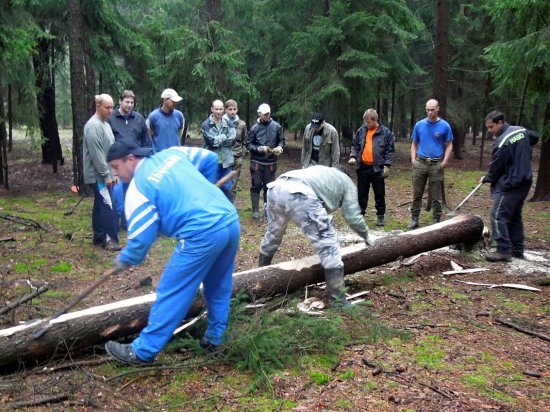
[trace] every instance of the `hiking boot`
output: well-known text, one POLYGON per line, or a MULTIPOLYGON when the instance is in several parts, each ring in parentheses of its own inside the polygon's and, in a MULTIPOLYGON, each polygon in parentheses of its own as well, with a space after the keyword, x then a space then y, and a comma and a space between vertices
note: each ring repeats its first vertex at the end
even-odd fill
POLYGON ((117 342, 113 341, 108 341, 105 345, 105 349, 108 354, 113 358, 119 362, 127 365, 140 366, 146 365, 152 363, 144 361, 137 357, 135 353, 130 344, 121 344, 117 342))
POLYGON ((417 228, 419 226, 419 222, 417 218, 413 218, 409 224, 407 225, 407 229, 411 230, 417 228))
POLYGON ((109 239, 105 244, 103 247, 105 250, 110 251, 119 251, 122 249, 117 242, 111 239, 109 239))
POLYGON ((511 259, 511 254, 497 251, 496 252, 492 252, 488 253, 485 255, 485 259, 490 262, 501 262, 499 261, 509 262, 511 259))
POLYGON ((200 340, 199 345, 204 349, 209 352, 214 353, 220 352, 220 345, 215 345, 208 341, 206 337, 202 337, 200 340))
POLYGON ((378 215, 377 218, 376 226, 384 226, 385 224, 385 222, 384 215, 378 215))

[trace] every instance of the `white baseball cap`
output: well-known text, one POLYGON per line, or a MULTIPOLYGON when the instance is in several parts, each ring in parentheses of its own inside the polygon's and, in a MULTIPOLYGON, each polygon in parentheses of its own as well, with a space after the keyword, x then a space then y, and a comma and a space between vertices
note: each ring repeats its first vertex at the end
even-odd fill
POLYGON ((258 113, 262 114, 266 114, 271 113, 271 110, 269 105, 265 103, 262 103, 258 108, 258 113))
POLYGON ((182 100, 182 97, 179 96, 177 92, 173 89, 168 88, 163 91, 161 95, 161 98, 165 99, 169 99, 176 103, 182 100))

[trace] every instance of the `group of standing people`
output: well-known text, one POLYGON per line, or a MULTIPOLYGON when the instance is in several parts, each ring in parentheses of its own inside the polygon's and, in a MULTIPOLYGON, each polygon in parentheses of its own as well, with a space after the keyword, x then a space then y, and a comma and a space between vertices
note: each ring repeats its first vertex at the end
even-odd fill
MULTIPOLYGON (((381 123, 374 108, 365 111, 362 124, 354 137, 348 163, 356 167, 357 185, 339 168, 340 150, 338 131, 319 113, 314 113, 304 132, 300 169, 287 172, 276 178, 278 156, 284 152, 285 140, 282 126, 271 118, 271 107, 263 102, 257 109, 258 118, 247 134, 245 122, 239 119, 237 101, 213 100, 211 113, 201 126, 205 148, 184 147, 182 139, 186 118, 174 107, 182 98, 171 88, 162 92, 162 106, 152 112, 146 120, 134 109, 135 95, 127 90, 122 93, 116 111, 111 96, 104 94, 96 96, 96 112, 84 128, 84 178, 94 192, 94 206, 92 214, 93 242, 109 250, 120 250, 112 190, 118 178, 123 181, 122 190, 128 224, 128 243, 114 262, 116 272, 141 263, 159 233, 177 240, 177 244, 160 280, 147 326, 131 344, 109 341, 105 348, 112 357, 125 364, 142 365, 154 361, 186 314, 202 282, 207 311, 207 330, 199 343, 207 350, 217 350, 227 327, 233 270, 240 234, 239 219, 233 202, 246 148, 250 153, 252 218, 260 219, 260 196, 263 190, 264 214, 268 226, 259 248, 259 266, 269 265, 281 243, 288 223, 291 219, 312 243, 321 260, 331 301, 337 306, 348 307, 344 285, 344 265, 331 213, 340 208, 347 223, 370 246, 375 245, 364 219, 371 185, 374 193, 378 226, 385 226, 385 182, 395 158, 394 135, 381 123), (237 175, 219 190, 213 185, 233 170, 237 175)), ((489 171, 480 181, 491 183, 495 203, 491 215, 494 239, 497 243, 497 252, 487 255, 487 260, 498 261, 523 256, 523 232, 521 210, 532 180, 530 147, 539 136, 518 126, 508 126, 501 112, 491 112, 486 119, 486 126, 497 138, 489 171)), ((433 220, 438 223, 442 212, 440 184, 452 150, 452 132, 449 124, 438 116, 439 104, 433 99, 426 103, 427 117, 416 124, 411 136, 411 162, 413 166, 413 199, 409 229, 418 227, 423 191, 429 181, 433 200, 433 220)))

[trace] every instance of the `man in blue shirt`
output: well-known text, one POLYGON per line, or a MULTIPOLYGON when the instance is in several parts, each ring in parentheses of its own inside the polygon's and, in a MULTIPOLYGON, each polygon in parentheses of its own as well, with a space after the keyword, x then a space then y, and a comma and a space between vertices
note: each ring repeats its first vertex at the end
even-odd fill
POLYGON ((169 148, 151 156, 150 149, 140 147, 130 140, 118 140, 109 150, 107 159, 116 175, 124 181, 130 183, 126 198, 125 209, 128 222, 128 243, 115 262, 115 270, 120 271, 132 265, 141 264, 158 233, 177 239, 177 245, 159 281, 156 292, 157 296, 149 315, 148 324, 131 344, 123 344, 113 341, 107 342, 105 346, 108 353, 121 363, 136 365, 151 363, 168 342, 186 315, 201 283, 207 311, 207 328, 200 345, 212 350, 222 343, 228 320, 234 262, 238 247, 240 231, 237 210, 218 188, 206 179, 189 160, 188 155, 179 148, 169 148))
POLYGON ((184 129, 185 121, 183 113, 175 108, 176 104, 182 100, 175 90, 171 89, 166 89, 161 93, 162 102, 162 106, 150 113, 146 122, 149 133, 152 138, 152 145, 154 154, 162 150, 170 147, 183 145, 180 141, 184 129))
POLYGON ((439 222, 442 214, 442 195, 441 186, 444 176, 444 169, 448 164, 452 151, 452 143, 453 137, 450 125, 438 116, 439 110, 439 105, 436 99, 429 99, 426 104, 427 118, 417 122, 411 135, 411 161, 413 168, 413 200, 411 208, 411 221, 408 225, 407 229, 416 229, 419 225, 419 217, 422 204, 422 199, 427 181, 429 181, 432 198, 432 215, 434 224, 439 222))

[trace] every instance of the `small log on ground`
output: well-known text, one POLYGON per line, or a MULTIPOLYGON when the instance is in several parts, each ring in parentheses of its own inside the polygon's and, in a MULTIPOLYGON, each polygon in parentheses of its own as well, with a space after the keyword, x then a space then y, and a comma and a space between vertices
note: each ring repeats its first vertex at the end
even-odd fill
MULTIPOLYGON (((44 326, 44 320, 28 323, 7 329, 0 330, 0 366, 23 361, 35 362, 55 354, 65 353, 69 350, 87 347, 110 340, 138 333, 146 324, 151 304, 155 299, 155 293, 66 314, 49 321, 51 325, 47 332, 38 339, 32 339, 33 333, 44 326)), ((342 256, 345 266, 345 273, 350 274, 423 252, 459 243, 473 244, 482 239, 483 223, 479 216, 460 215, 452 219, 399 235, 380 239, 374 247, 366 247, 362 244, 342 248, 342 256)), ((302 259, 235 273, 234 278, 233 293, 245 292, 256 298, 261 296, 290 293, 307 285, 324 281, 324 274, 318 256, 313 256, 302 259)), ((189 313, 190 317, 197 315, 202 308, 202 301, 196 301, 189 313)))

